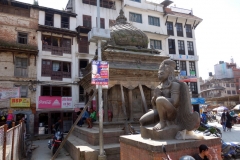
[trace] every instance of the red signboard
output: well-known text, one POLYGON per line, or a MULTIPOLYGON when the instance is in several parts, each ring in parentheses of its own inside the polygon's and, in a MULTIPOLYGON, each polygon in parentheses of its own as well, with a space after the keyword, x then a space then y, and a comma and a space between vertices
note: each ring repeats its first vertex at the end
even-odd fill
POLYGON ((57 108, 61 108, 62 98, 63 97, 59 97, 55 96, 57 97, 44 96, 40 96, 39 99, 38 104, 38 108, 41 109, 48 109, 57 108))

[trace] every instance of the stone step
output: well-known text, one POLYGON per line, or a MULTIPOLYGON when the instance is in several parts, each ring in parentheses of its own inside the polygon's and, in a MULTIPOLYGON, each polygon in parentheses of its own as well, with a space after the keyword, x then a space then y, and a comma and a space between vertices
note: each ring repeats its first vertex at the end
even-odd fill
MULTIPOLYGON (((80 139, 74 135, 70 135, 67 141, 64 146, 64 147, 68 152, 69 153, 73 160, 98 160, 99 150, 99 146, 96 146, 92 145, 85 141, 81 139, 80 139)), ((118 143, 106 144, 104 142, 104 147, 105 155, 107 156, 107 160, 120 160, 120 146, 119 141, 118 143)))

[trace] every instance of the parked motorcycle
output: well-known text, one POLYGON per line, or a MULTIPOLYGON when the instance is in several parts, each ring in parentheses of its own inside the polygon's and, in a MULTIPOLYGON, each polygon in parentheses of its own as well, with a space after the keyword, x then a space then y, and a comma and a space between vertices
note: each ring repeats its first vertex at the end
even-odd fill
POLYGON ((57 133, 56 131, 52 139, 48 141, 48 148, 51 149, 51 152, 53 156, 55 153, 59 147, 61 143, 62 142, 64 137, 63 138, 63 133, 61 131, 57 131, 57 133))
POLYGON ((222 158, 225 160, 236 159, 240 158, 240 147, 239 143, 231 142, 224 142, 222 139, 222 158))
POLYGON ((201 122, 199 130, 194 131, 197 132, 203 132, 203 135, 206 136, 211 136, 220 137, 220 138, 222 137, 222 133, 221 130, 214 126, 211 126, 207 124, 205 124, 201 122))

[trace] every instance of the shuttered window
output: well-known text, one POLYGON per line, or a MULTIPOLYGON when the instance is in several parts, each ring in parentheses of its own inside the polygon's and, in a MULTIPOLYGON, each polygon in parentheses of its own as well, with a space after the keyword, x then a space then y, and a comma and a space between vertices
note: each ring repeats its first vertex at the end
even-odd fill
POLYGON ((91 20, 91 16, 85 15, 83 15, 83 26, 87 28, 92 28, 91 20))
POLYGON ((130 21, 137 22, 138 23, 142 23, 142 15, 141 14, 133 13, 132 14, 130 11, 129 16, 130 21))
POLYGON ((28 75, 28 66, 27 68, 28 64, 28 59, 26 58, 22 58, 16 57, 15 60, 15 68, 14 75, 17 77, 27 77, 28 75))

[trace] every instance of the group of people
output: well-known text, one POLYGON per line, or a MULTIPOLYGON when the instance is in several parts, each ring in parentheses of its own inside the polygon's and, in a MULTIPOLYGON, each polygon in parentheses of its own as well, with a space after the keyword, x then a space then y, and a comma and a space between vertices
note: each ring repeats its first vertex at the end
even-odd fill
POLYGON ((231 131, 233 120, 232 116, 230 114, 227 110, 224 110, 221 116, 221 124, 223 128, 224 133, 226 130, 228 131, 231 131))
MULTIPOLYGON (((92 128, 93 124, 94 121, 95 123, 96 119, 96 111, 92 108, 91 107, 89 111, 85 111, 82 116, 77 125, 81 127, 82 127, 82 125, 84 124, 84 120, 88 125, 87 129, 88 128, 92 128)), ((80 112, 79 110, 78 115, 80 115, 83 110, 83 108, 80 108, 80 112)))

